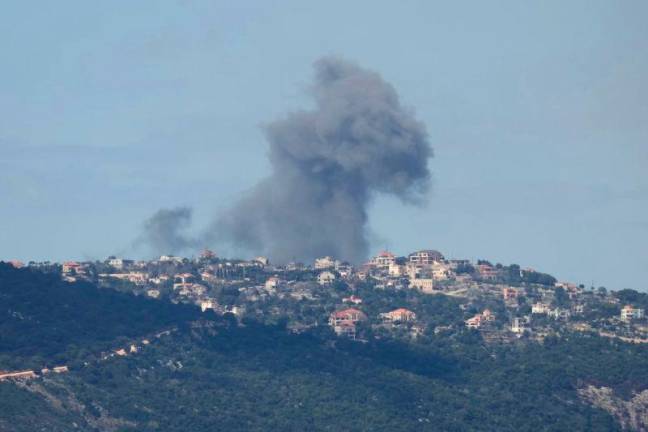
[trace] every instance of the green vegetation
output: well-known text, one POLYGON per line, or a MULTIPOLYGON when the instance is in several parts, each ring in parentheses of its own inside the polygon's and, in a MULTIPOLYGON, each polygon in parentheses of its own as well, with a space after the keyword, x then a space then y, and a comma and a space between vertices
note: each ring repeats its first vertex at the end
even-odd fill
MULTIPOLYGON (((54 277, 0 265, 0 294, 2 302, 0 353, 3 368, 21 369, 24 365, 74 363, 71 373, 50 375, 24 383, 0 382, 0 430, 96 431, 305 431, 407 431, 411 430, 476 431, 612 431, 621 429, 610 415, 580 401, 576 390, 586 384, 610 386, 626 397, 648 387, 648 356, 645 348, 592 336, 567 333, 561 338, 548 337, 543 344, 522 342, 505 345, 488 345, 476 331, 429 332, 415 340, 384 338, 362 343, 334 337, 326 326, 318 326, 297 335, 286 330, 287 318, 271 326, 248 318, 238 324, 233 316, 202 315, 192 307, 149 300, 84 284, 65 284, 54 277), (103 359, 95 354, 107 347, 115 348, 172 326, 178 331, 155 339, 135 353, 103 359)), ((425 296, 412 292, 382 291, 359 285, 357 293, 364 298, 363 309, 373 314, 404 301, 420 314, 430 314, 430 324, 448 325, 461 320, 458 300, 443 296, 425 296)))
POLYGON ((0 369, 14 369, 66 363, 91 353, 110 348, 116 338, 129 338, 153 332, 200 316, 200 310, 194 307, 161 302, 97 287, 85 282, 73 283, 61 282, 59 276, 25 269, 19 270, 0 262, 0 369))

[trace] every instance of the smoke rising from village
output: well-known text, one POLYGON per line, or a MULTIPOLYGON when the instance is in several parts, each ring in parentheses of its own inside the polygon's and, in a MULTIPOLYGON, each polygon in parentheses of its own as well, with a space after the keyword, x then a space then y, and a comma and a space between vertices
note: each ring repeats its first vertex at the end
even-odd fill
POLYGON ((166 254, 178 254, 183 251, 197 247, 197 241, 186 235, 185 230, 191 225, 192 211, 189 207, 178 207, 171 209, 161 209, 144 222, 142 235, 136 240, 136 246, 145 245, 155 253, 166 254))
POLYGON ((294 112, 264 127, 264 132, 270 147, 271 176, 261 182, 232 208, 219 217, 209 231, 212 237, 243 249, 265 254, 275 261, 310 260, 318 256, 329 255, 356 263, 366 258, 368 251, 367 226, 367 207, 375 193, 393 194, 408 203, 417 202, 428 188, 430 175, 427 163, 432 154, 425 127, 411 111, 401 106, 396 90, 378 74, 338 57, 324 57, 315 63, 315 81, 310 90, 316 109, 294 112))
MULTIPOLYGON (((378 193, 395 195, 407 204, 420 202, 429 186, 430 174, 427 163, 432 154, 425 127, 410 110, 401 105, 396 90, 378 74, 341 58, 331 56, 315 61, 315 81, 309 91, 315 102, 315 109, 294 112, 263 127, 265 136, 270 146, 271 175, 259 183, 231 208, 220 215, 203 234, 200 245, 228 246, 238 251, 268 255, 273 262, 306 261, 326 255, 356 263, 365 259, 368 253, 367 210, 373 196, 378 193)), ((198 241, 185 235, 183 231, 190 224, 191 210, 186 208, 159 211, 145 223, 142 239, 152 250, 164 253, 174 253, 197 246, 198 241)))

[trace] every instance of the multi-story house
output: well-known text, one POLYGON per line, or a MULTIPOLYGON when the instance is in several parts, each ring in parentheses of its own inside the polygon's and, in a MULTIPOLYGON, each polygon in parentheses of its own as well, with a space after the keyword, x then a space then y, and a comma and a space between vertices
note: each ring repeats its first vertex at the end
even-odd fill
POLYGON ((329 324, 337 335, 344 335, 355 339, 356 335, 356 325, 358 322, 367 320, 367 316, 360 310, 353 308, 350 308, 332 313, 329 317, 329 324))
POLYGON ((645 317, 644 309, 636 308, 631 305, 627 305, 622 308, 620 317, 624 321, 630 321, 636 319, 641 319, 645 317))
POLYGON ((382 313, 378 316, 385 322, 398 323, 408 322, 416 321, 416 314, 408 309, 403 308, 399 308, 392 311, 386 313, 382 313))
POLYGON ((437 262, 442 262, 444 259, 443 255, 439 252, 435 250, 423 250, 412 253, 408 257, 408 261, 413 264, 420 265, 431 265, 437 262))
POLYGON ((395 255, 388 251, 383 251, 379 253, 379 254, 372 258, 371 263, 375 267, 383 269, 388 269, 391 265, 395 263, 396 259, 395 255))

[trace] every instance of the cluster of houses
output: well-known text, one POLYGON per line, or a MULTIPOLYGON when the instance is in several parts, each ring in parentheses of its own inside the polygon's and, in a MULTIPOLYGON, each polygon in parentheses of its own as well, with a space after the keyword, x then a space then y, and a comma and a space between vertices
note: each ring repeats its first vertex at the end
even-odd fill
MULTIPOLYGON (((357 328, 358 324, 369 321, 367 315, 359 309, 351 307, 336 311, 330 314, 328 324, 338 336, 345 336, 356 340, 357 332, 357 328)), ((393 325, 412 324, 416 322, 416 314, 408 309, 402 308, 398 308, 391 311, 379 314, 379 319, 385 324, 393 325)), ((357 304, 362 303, 359 300, 357 304)))
MULTIPOLYGON (((29 265, 58 269, 65 281, 87 280, 109 287, 119 286, 131 289, 134 293, 157 299, 196 304, 204 311, 244 315, 252 309, 264 314, 263 304, 269 300, 318 302, 323 292, 346 292, 345 296, 328 310, 339 309, 328 317, 328 323, 336 334, 357 338, 358 324, 367 321, 367 316, 360 310, 363 300, 353 292, 357 285, 370 286, 378 290, 411 290, 426 295, 445 295, 460 299, 465 305, 464 328, 493 333, 498 326, 513 334, 524 335, 546 325, 545 318, 565 324, 579 323, 584 315, 596 309, 596 302, 611 304, 619 300, 609 293, 594 296, 581 285, 557 281, 550 277, 538 284, 535 270, 493 265, 486 261, 473 262, 460 259, 447 259, 438 250, 424 249, 401 257, 387 251, 381 251, 365 263, 357 266, 326 256, 317 258, 310 264, 292 262, 284 265, 273 265, 267 257, 260 256, 249 260, 220 259, 214 252, 205 249, 198 257, 190 259, 167 255, 148 261, 110 257, 102 262, 81 262, 69 261, 59 265, 48 263, 29 263, 29 265), (496 308, 497 314, 484 301, 499 302, 506 312, 496 308), (559 289, 565 301, 555 301, 555 295, 559 289), (512 276, 519 276, 516 283, 506 280, 512 276), (341 308, 340 302, 349 307, 341 308)), ((370 321, 375 325, 423 328, 427 318, 403 307, 379 315, 370 321)), ((638 322, 644 322, 644 311, 636 305, 618 305, 619 315, 600 324, 608 331, 618 328, 626 332, 638 322)), ((12 261, 14 267, 23 267, 23 263, 12 261)), ((278 309, 274 307, 270 312, 275 313, 278 309)))

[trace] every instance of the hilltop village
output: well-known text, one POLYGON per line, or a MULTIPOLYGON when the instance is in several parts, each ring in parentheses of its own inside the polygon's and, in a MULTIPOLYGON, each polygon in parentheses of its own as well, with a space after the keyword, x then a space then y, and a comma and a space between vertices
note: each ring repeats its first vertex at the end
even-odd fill
MULTIPOLYGON (((169 302, 196 304, 205 313, 227 314, 240 321, 247 317, 267 323, 279 323, 294 332, 317 329, 360 341, 372 338, 394 337, 412 339, 474 332, 487 342, 542 341, 549 336, 560 336, 566 332, 575 331, 637 343, 648 343, 648 324, 645 319, 642 298, 635 290, 609 292, 605 289, 558 281, 550 275, 516 265, 493 264, 485 260, 446 259, 438 250, 422 250, 400 257, 384 250, 363 265, 355 267, 332 257, 320 257, 310 264, 294 263, 274 266, 266 256, 248 260, 224 259, 206 249, 195 259, 164 255, 154 261, 138 261, 112 257, 102 262, 30 263, 26 265, 46 272, 59 272, 64 281, 86 280, 104 287, 169 302)), ((14 260, 13 266, 20 267, 25 265, 14 260)))

